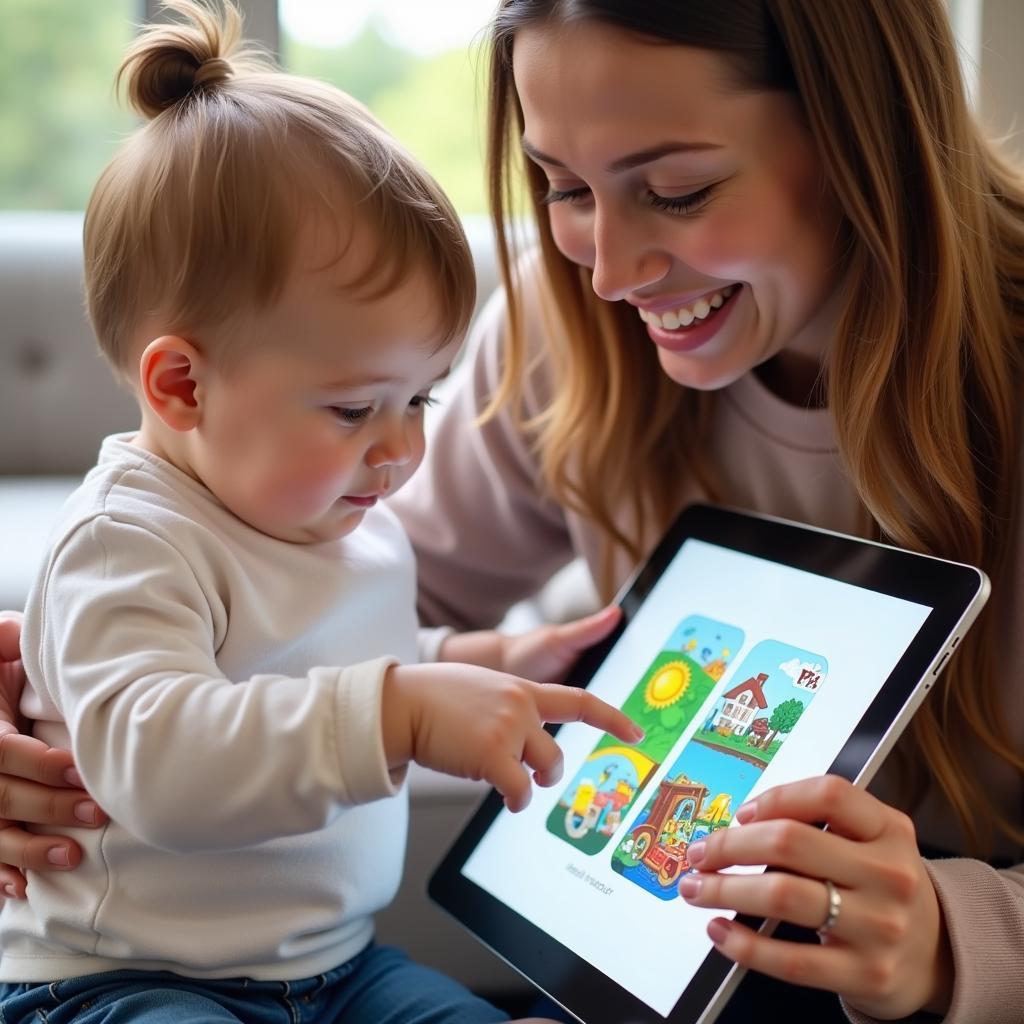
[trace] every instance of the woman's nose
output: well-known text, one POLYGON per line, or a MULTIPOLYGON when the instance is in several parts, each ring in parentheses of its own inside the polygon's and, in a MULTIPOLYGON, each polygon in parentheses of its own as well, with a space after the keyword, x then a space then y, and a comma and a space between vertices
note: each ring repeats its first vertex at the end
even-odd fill
POLYGON ((671 255, 655 246, 645 232, 642 225, 633 222, 628 213, 618 214, 596 210, 594 222, 594 260, 592 276, 592 288, 599 297, 609 301, 618 301, 633 293, 658 282, 667 275, 671 264, 671 255))

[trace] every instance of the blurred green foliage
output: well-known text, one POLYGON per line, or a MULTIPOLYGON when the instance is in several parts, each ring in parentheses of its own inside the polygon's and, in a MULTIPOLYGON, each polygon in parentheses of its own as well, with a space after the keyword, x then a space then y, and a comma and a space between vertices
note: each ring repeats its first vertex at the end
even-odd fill
POLYGON ((29 209, 82 209, 95 180, 114 151, 120 138, 133 126, 133 118, 118 105, 113 90, 113 78, 139 13, 135 0, 0 0, 0 197, 0 208, 29 209))
POLYGON ((329 81, 362 100, 381 120, 386 127, 427 166, 463 214, 486 213, 483 166, 484 60, 480 46, 451 51, 426 60, 390 44, 371 19, 358 37, 342 47, 320 49, 283 40, 283 61, 290 71, 329 81))
MULTIPOLYGON (((142 10, 140 0, 0 0, 0 209, 83 209, 99 173, 135 121, 114 96, 113 77, 142 10)), ((327 80, 353 94, 373 109, 385 124, 435 175, 463 215, 485 212, 482 160, 482 101, 478 87, 481 60, 478 49, 454 51, 426 60, 392 45, 371 20, 358 37, 342 47, 318 48, 282 39, 282 61, 290 71, 327 80)))

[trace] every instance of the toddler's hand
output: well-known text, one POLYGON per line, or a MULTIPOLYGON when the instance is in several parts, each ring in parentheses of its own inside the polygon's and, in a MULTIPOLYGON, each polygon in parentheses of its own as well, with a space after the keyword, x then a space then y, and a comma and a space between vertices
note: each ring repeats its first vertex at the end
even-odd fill
POLYGON ((644 732, 625 715, 585 690, 553 684, 538 684, 507 674, 468 665, 439 663, 413 666, 394 666, 387 673, 383 698, 384 744, 390 767, 397 768, 413 760, 425 766, 455 776, 485 780, 501 792, 510 811, 525 809, 531 796, 530 772, 540 786, 554 786, 562 776, 562 753, 553 737, 543 729, 544 722, 585 722, 630 744, 640 740, 644 732))
POLYGON ((500 663, 502 670, 514 675, 551 682, 561 682, 582 652, 609 635, 620 622, 622 611, 617 605, 611 605, 590 616, 565 624, 543 626, 521 635, 509 636, 502 635, 500 639, 501 651, 500 663))

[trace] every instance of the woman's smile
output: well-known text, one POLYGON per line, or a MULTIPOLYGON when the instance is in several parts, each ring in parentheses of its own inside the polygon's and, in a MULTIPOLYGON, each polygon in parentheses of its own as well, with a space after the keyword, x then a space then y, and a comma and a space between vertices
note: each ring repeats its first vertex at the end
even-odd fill
POLYGON ((678 352, 695 350, 714 338, 726 322, 742 285, 731 285, 724 288, 708 292, 687 303, 675 305, 660 312, 642 306, 638 307, 640 317, 647 325, 648 333, 654 343, 660 347, 678 352))
POLYGON ((682 385, 706 391, 724 387, 785 350, 806 352, 822 364, 836 324, 830 301, 843 277, 834 246, 841 215, 798 102, 787 92, 730 89, 728 64, 717 54, 694 48, 661 46, 593 20, 555 26, 531 25, 517 34, 512 67, 523 116, 523 150, 547 182, 544 209, 555 245, 568 260, 590 270, 592 290, 607 303, 625 301, 638 308, 666 375, 682 385))

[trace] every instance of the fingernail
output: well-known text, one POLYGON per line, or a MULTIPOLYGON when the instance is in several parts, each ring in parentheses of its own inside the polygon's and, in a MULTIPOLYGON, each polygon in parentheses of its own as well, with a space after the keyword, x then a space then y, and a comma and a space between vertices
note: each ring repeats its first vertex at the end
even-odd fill
POLYGON ((8 883, 3 886, 3 891, 6 896, 10 898, 17 898, 17 889, 13 883, 8 883))
POLYGON ((86 799, 75 804, 73 809, 75 818, 83 822, 89 824, 95 824, 97 819, 97 814, 98 808, 95 802, 86 799))
POLYGON ((686 858, 690 864, 695 864, 699 863, 704 859, 705 853, 705 842, 699 841, 687 847, 686 854, 686 858))
POLYGON ((634 734, 636 737, 636 742, 639 742, 645 738, 645 730, 638 726, 634 726, 634 734))
POLYGON ((78 788, 84 788, 84 783, 77 769, 73 767, 67 769, 64 773, 63 777, 65 782, 71 786, 78 788))
POLYGON ((735 812, 735 819, 742 824, 754 819, 757 811, 757 800, 751 800, 741 805, 735 812))
POLYGON ((53 847, 48 850, 46 856, 47 861, 52 865, 60 867, 66 867, 70 865, 69 853, 67 847, 53 847))
POLYGON ((721 919, 714 919, 707 925, 707 932, 713 943, 717 945, 721 944, 727 939, 730 929, 729 923, 721 919))
POLYGON ((690 899, 698 896, 702 887, 702 880, 694 875, 688 874, 683 877, 679 884, 679 890, 681 895, 685 898, 690 899))

